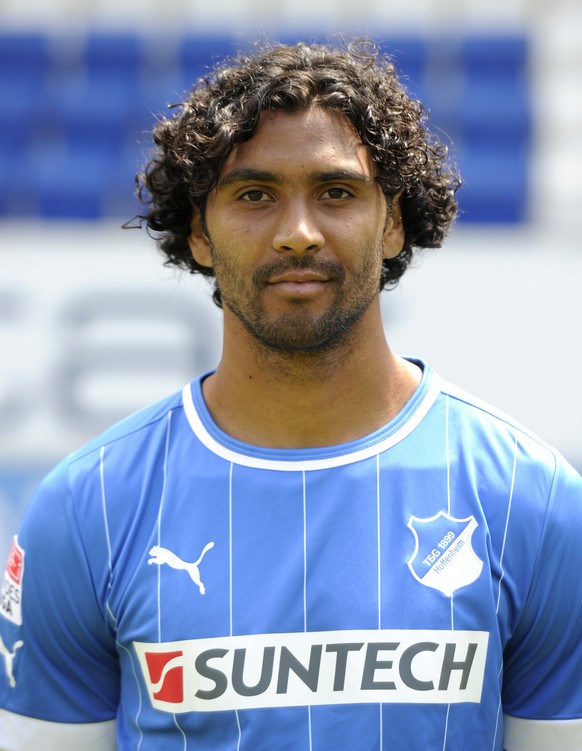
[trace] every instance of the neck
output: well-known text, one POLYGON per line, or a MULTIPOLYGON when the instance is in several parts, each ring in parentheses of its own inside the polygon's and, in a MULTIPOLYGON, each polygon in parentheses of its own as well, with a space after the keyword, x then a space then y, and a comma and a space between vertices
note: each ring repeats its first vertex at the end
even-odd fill
POLYGON ((365 316, 340 345, 323 352, 306 353, 283 353, 271 350, 260 344, 229 311, 225 310, 225 334, 222 360, 215 373, 205 380, 203 387, 205 401, 216 423, 231 436, 251 444, 282 448, 306 448, 339 444, 358 439, 383 426, 400 411, 418 384, 421 372, 416 366, 395 355, 386 341, 378 308, 365 316))

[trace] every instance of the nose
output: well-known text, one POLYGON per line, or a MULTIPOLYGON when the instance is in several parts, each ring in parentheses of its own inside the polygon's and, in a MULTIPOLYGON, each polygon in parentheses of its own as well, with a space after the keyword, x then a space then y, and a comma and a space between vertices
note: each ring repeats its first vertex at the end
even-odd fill
POLYGON ((302 254, 319 251, 324 245, 325 239, 306 203, 299 199, 288 203, 277 219, 277 227, 273 240, 273 247, 276 251, 290 253, 302 254))

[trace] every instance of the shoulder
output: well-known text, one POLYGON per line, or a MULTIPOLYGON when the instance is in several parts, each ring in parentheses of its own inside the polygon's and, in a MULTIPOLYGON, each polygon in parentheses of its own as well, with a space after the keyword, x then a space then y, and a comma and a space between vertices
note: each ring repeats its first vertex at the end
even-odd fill
POLYGON ((182 411, 182 392, 176 392, 128 416, 113 425, 66 458, 64 463, 70 465, 83 460, 96 452, 99 453, 102 449, 120 444, 126 447, 130 446, 133 442, 140 443, 156 432, 160 425, 164 425, 176 411, 182 411))
POLYGON ((472 450, 481 451, 502 451, 512 447, 521 460, 528 459, 544 468, 552 474, 556 471, 557 465, 564 461, 558 452, 544 440, 512 417, 484 400, 446 381, 441 381, 441 393, 449 402, 455 425, 462 436, 473 439, 472 450))
POLYGON ((139 513, 155 514, 155 508, 146 500, 157 493, 163 481, 165 455, 170 425, 183 419, 180 393, 175 393, 117 423, 80 449, 64 459, 44 478, 25 511, 18 536, 19 544, 26 553, 29 560, 43 561, 35 577, 54 590, 56 580, 63 590, 74 585, 77 590, 96 591, 102 608, 106 595, 114 545, 120 547, 139 513), (92 579, 91 586, 86 585, 84 575, 92 579), (66 559, 69 565, 61 566, 59 562, 66 559), (82 582, 75 586, 73 579, 78 579, 82 582))
MULTIPOLYGON (((127 499, 132 496, 132 492, 148 475, 148 467, 162 462, 170 426, 179 422, 183 416, 181 392, 177 392, 123 419, 62 460, 45 476, 27 509, 24 519, 24 529, 33 519, 37 528, 44 522, 51 528, 81 524, 84 528, 95 525, 100 512, 99 499, 103 498, 106 490, 112 491, 112 485, 127 499)), ((139 498, 141 493, 136 492, 134 497, 139 498)), ((128 507, 127 500, 121 507, 128 507)))
POLYGON ((582 521, 582 479, 579 474, 555 448, 499 409, 455 386, 441 381, 441 411, 446 412, 448 450, 453 474, 457 472, 473 478, 480 488, 480 494, 487 512, 495 515, 504 497, 514 521, 522 525, 524 538, 540 543, 552 529, 568 536, 571 525, 567 518, 569 514, 575 516, 574 526, 582 521))
POLYGON ((582 563, 582 477, 556 449, 500 410, 454 386, 442 383, 442 393, 449 401, 451 444, 452 464, 462 465, 462 472, 478 476, 483 506, 492 521, 502 507, 507 509, 506 533, 511 533, 512 548, 530 556, 530 564, 535 580, 538 575, 551 582, 552 576, 547 579, 548 572, 553 572, 553 581, 546 595, 551 598, 551 589, 569 582, 562 569, 565 562, 578 568, 582 563))

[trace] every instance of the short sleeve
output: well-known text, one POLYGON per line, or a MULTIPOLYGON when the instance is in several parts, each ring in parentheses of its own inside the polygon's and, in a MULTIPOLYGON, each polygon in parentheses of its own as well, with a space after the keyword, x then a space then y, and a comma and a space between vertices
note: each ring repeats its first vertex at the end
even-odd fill
POLYGON ((89 554, 80 532, 74 497, 69 486, 67 465, 63 463, 46 478, 26 512, 5 573, 5 584, 11 580, 13 603, 0 619, 0 634, 5 655, 5 671, 0 674, 0 706, 9 712, 44 721, 67 723, 98 723, 112 720, 116 715, 119 690, 119 672, 114 632, 109 623, 104 604, 107 577, 106 554, 102 553, 99 525, 95 523, 92 555, 97 561, 89 565, 89 554), (93 571, 103 569, 102 575, 96 576, 93 571))
POLYGON ((503 705, 506 716, 506 751, 549 751, 554 748, 566 751, 582 749, 582 575, 582 478, 559 456, 556 468, 531 584, 520 619, 506 650, 504 660, 503 705))

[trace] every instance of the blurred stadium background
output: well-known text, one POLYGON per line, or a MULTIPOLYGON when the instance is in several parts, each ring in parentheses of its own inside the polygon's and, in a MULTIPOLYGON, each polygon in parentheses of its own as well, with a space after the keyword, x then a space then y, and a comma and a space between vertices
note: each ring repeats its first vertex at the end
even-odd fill
POLYGON ((234 0, 50 0, 0 0, 0 556, 3 560, 23 509, 39 479, 55 462, 116 419, 178 388, 200 371, 211 368, 220 355, 220 319, 205 282, 166 270, 145 232, 119 229, 138 210, 133 197, 133 176, 150 148, 149 132, 156 119, 213 61, 261 36, 286 41, 372 35, 393 57, 411 93, 426 103, 433 126, 449 142, 466 182, 460 194, 462 215, 445 249, 425 255, 383 303, 387 331, 398 352, 424 357, 447 378, 506 411, 559 448, 573 464, 582 470, 581 314, 580 175, 582 171, 582 5, 576 0, 337 0, 306 1, 234 0))

